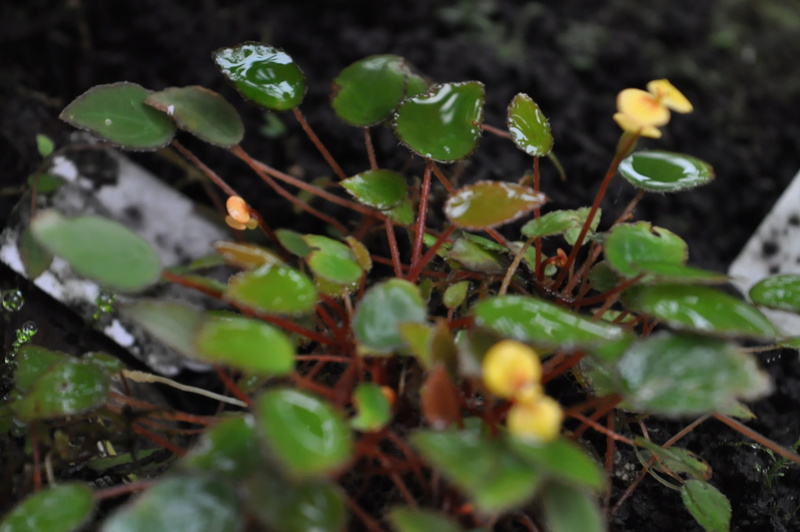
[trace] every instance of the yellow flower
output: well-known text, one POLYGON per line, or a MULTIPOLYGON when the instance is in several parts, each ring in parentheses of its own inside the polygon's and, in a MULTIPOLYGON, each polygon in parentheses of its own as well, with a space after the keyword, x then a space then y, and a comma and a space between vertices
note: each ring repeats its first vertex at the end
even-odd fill
POLYGON ((692 111, 693 107, 686 97, 666 79, 650 81, 647 86, 648 91, 637 89, 625 89, 618 94, 617 101, 618 112, 613 117, 619 126, 625 131, 647 137, 658 138, 662 135, 658 128, 668 123, 670 118, 670 109, 680 113, 687 113, 692 111))
POLYGON ((544 395, 532 400, 516 402, 509 411, 507 417, 507 427, 510 433, 524 439, 536 442, 546 442, 554 440, 559 436, 564 415, 559 403, 550 396, 544 395))
POLYGON ((238 230, 253 229, 258 226, 258 220, 251 216, 249 207, 243 199, 239 196, 230 196, 226 202, 226 207, 228 214, 225 218, 225 222, 231 227, 238 230))
POLYGON ((518 396, 537 396, 542 394, 539 384, 542 374, 542 367, 537 353, 527 345, 513 340, 503 340, 494 345, 486 352, 482 365, 483 379, 489 391, 498 397, 507 398, 514 398, 518 396))

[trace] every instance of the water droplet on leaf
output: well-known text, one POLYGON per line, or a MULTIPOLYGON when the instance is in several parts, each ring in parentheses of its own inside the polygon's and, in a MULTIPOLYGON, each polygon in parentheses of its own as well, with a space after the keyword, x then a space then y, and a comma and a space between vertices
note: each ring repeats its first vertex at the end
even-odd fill
POLYGON ((3 309, 9 312, 15 312, 21 309, 24 304, 24 298, 21 291, 16 289, 14 290, 6 291, 2 296, 2 305, 3 309))

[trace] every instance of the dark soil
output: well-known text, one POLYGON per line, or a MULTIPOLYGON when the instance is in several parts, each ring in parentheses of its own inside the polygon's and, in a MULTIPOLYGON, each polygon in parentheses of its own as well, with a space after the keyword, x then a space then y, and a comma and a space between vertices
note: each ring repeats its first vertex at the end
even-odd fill
MULTIPOLYGON (((637 2, 632 0, 569 0, 535 3, 487 0, 390 2, 354 0, 259 2, 186 1, 12 0, 0 5, 0 171, 0 228, 17 198, 14 191, 37 165, 34 134, 46 133, 63 146, 71 130, 56 117, 71 99, 96 84, 128 80, 156 90, 172 85, 202 85, 223 93, 242 112, 248 127, 247 150, 281 169, 302 160, 307 177, 327 174, 325 165, 288 115, 283 117, 290 133, 276 142, 258 135, 264 116, 241 101, 211 64, 210 50, 258 39, 285 48, 304 69, 311 85, 302 110, 348 173, 363 169, 366 163, 360 132, 337 122, 327 103, 331 79, 351 61, 376 53, 398 53, 436 81, 483 80, 487 90, 486 123, 502 127, 507 104, 517 91, 531 94, 551 120, 558 155, 570 179, 559 183, 550 164, 543 163, 545 188, 556 208, 589 205, 620 134, 612 119, 616 93, 624 87, 642 87, 651 79, 666 77, 685 92, 697 111, 675 117, 656 147, 695 155, 713 164, 718 178, 708 187, 679 195, 650 195, 642 202, 635 215, 676 232, 689 242, 693 265, 724 271, 798 169, 800 78, 796 73, 800 51, 800 8, 794 0, 637 2)), ((711 481, 733 501, 733 531, 800 531, 800 470, 793 466, 767 478, 773 459, 733 431, 710 420, 681 443, 708 460, 715 472, 711 481)), ((776 393, 752 407, 759 418, 749 425, 787 447, 800 438, 800 363, 795 351, 764 362, 775 381, 776 393)), ((617 531, 700 531, 680 502, 679 495, 648 478, 612 520, 617 531)), ((507 143, 487 137, 463 175, 465 180, 518 178, 527 170, 528 160, 507 143)), ((290 212, 274 207, 239 164, 223 152, 197 146, 198 154, 258 206, 276 214, 286 226, 295 223, 290 212)), ((390 136, 378 137, 379 155, 384 166, 401 166, 409 156, 390 136)), ((613 188, 605 205, 610 212, 622 209, 634 192, 625 184, 613 188)), ((684 426, 680 423, 648 422, 654 441, 664 441, 684 426)), ((139 154, 137 160, 168 179, 177 172, 154 155, 139 154)), ((627 485, 616 480, 614 500, 627 485)), ((16 282, 5 278, 3 289, 16 282)))

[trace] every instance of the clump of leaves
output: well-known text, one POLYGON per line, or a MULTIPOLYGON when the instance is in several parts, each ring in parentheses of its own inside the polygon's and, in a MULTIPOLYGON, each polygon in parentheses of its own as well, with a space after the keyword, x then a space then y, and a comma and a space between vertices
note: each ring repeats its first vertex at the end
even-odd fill
MULTIPOLYGON (((484 125, 484 88, 481 82, 429 83, 400 56, 371 56, 346 67, 333 83, 332 108, 345 123, 362 129, 368 154, 364 168, 348 176, 298 110, 307 89, 304 74, 287 53, 263 43, 247 43, 213 52, 214 63, 245 99, 267 112, 291 112, 328 163, 336 180, 324 186, 303 181, 254 158, 239 145, 245 131, 235 109, 218 94, 198 86, 152 91, 128 82, 93 87, 66 107, 61 118, 123 149, 150 150, 169 145, 179 152, 227 196, 227 209, 219 215, 243 238, 214 244, 223 260, 238 271, 221 284, 197 271, 163 270, 150 246, 126 227, 102 218, 39 212, 29 224, 36 243, 109 291, 137 292, 159 283, 178 283, 227 304, 229 312, 204 312, 176 302, 144 300, 120 308, 127 317, 185 356, 214 365, 228 393, 224 396, 184 386, 180 389, 218 399, 225 411, 215 417, 171 410, 133 396, 128 381, 174 383, 162 377, 128 370, 102 356, 75 359, 34 346, 23 348, 15 364, 15 389, 3 413, 29 441, 34 463, 19 479, 32 493, 1 522, 0 531, 72 531, 90 518, 95 501, 143 491, 100 524, 104 532, 240 530, 249 523, 280 532, 394 529, 399 532, 501 528, 514 522, 559 532, 604 530, 602 493, 607 492, 616 445, 635 448, 646 470, 679 490, 687 509, 707 531, 729 530, 731 510, 727 499, 710 482, 712 473, 700 459, 673 444, 701 422, 714 416, 796 463, 797 455, 755 434, 733 418, 748 412, 740 402, 766 394, 769 381, 739 341, 777 342, 781 336, 755 306, 716 289, 726 276, 689 266, 686 242, 667 229, 628 220, 645 192, 674 193, 706 184, 714 177, 711 166, 693 157, 665 151, 634 151, 639 136, 658 137, 673 111, 691 112, 691 104, 665 79, 621 92, 615 116, 624 132, 592 205, 548 210, 539 169, 540 157, 555 159, 549 122, 532 97, 520 93, 510 102, 505 129, 484 125), (233 188, 176 139, 178 129, 219 147, 245 162, 271 191, 327 225, 327 234, 303 234, 268 224, 233 188), (468 158, 486 131, 506 138, 532 159, 532 182, 483 181, 456 188, 445 165, 468 158), (419 190, 412 189, 414 175, 380 166, 369 128, 385 124, 422 163, 419 190), (695 418, 685 431, 660 444, 638 435, 616 408, 652 415, 695 418), (617 173, 640 191, 618 220, 601 220, 604 193, 617 173), (88 467, 121 483, 108 487, 59 484, 58 474, 88 467), (559 379, 586 400, 564 405, 543 389, 559 379), (306 202, 309 195, 349 209, 353 217, 345 222, 306 202), (589 429, 605 436, 605 448, 590 450, 577 441, 589 429), (429 225, 427 212, 443 208, 445 224, 429 225), (447 201, 434 204, 434 186, 445 190, 447 201), (593 450, 611 457, 599 465, 593 450), (369 495, 379 485, 383 500, 369 495)), ((757 304, 800 312, 800 281, 782 276, 755 287, 751 296, 757 304)))

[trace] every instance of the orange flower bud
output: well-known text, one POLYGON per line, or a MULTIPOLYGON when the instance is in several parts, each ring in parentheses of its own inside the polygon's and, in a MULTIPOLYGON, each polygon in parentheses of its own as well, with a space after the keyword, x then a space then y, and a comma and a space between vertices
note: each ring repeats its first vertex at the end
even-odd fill
POLYGON ((230 196, 226 202, 226 207, 230 217, 241 224, 245 224, 249 221, 251 217, 249 212, 249 208, 244 200, 239 196, 230 196))

